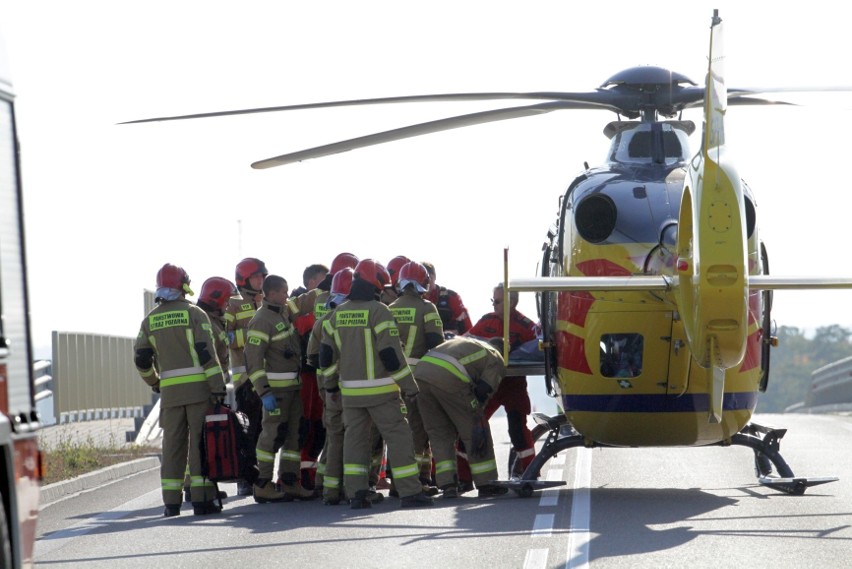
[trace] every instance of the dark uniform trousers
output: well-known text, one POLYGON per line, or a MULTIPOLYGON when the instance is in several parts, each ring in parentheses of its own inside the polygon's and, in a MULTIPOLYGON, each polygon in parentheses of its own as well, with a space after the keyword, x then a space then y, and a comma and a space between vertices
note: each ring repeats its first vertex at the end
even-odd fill
POLYGON ((400 497, 411 496, 422 492, 422 485, 418 478, 419 470, 416 462, 412 464, 414 453, 411 430, 405 418, 405 407, 400 398, 369 407, 348 407, 344 398, 343 410, 344 436, 344 482, 347 494, 351 498, 359 490, 367 490, 371 451, 370 432, 373 423, 387 444, 389 461, 393 466, 393 480, 400 497))
POLYGON ((279 391, 275 393, 279 408, 272 412, 263 410, 262 428, 257 445, 257 454, 260 480, 271 480, 273 476, 275 457, 279 450, 282 449, 278 470, 279 479, 284 474, 291 474, 298 478, 301 459, 298 441, 299 437, 299 425, 302 414, 302 402, 299 389, 288 391, 279 391))
POLYGON ((342 498, 341 491, 343 480, 343 452, 344 436, 343 413, 339 393, 336 404, 330 396, 326 395, 323 411, 323 421, 326 431, 325 443, 320 461, 317 478, 319 480, 322 473, 323 498, 333 499, 342 498))
POLYGON ((498 474, 490 428, 487 421, 483 421, 487 436, 484 452, 478 456, 471 456, 469 449, 473 449, 472 435, 473 425, 479 421, 480 409, 478 412, 476 399, 472 396, 469 385, 458 381, 459 387, 457 391, 448 391, 437 387, 424 381, 419 381, 420 393, 417 398, 422 415, 427 418, 425 425, 431 443, 436 473, 436 483, 439 488, 456 483, 456 455, 455 446, 457 438, 461 440, 468 451, 469 465, 473 481, 477 487, 489 484, 498 478, 498 474))
POLYGON ((201 475, 201 458, 200 444, 203 424, 210 404, 206 401, 197 403, 170 407, 161 407, 159 419, 160 426, 168 440, 164 439, 161 472, 163 501, 167 505, 180 505, 183 500, 183 490, 188 456, 191 501, 195 503, 210 502, 216 498, 216 485, 201 475))

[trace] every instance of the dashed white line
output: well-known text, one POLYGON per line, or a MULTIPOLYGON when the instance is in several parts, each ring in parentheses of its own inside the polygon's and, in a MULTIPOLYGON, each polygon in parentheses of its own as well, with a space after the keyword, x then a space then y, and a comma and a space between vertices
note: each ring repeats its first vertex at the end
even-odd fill
POLYGON ((555 514, 538 514, 535 519, 531 537, 536 538, 550 537, 552 534, 553 525, 555 520, 555 514))
POLYGON ((523 569, 544 569, 547 567, 548 549, 531 549, 527 551, 523 567, 523 569))
MULTIPOLYGON (((559 492, 555 490, 546 490, 541 492, 539 507, 550 507, 558 505, 559 492)), ((546 478, 549 481, 563 480, 564 475, 562 469, 549 469, 546 478)))
POLYGON ((590 515, 590 495, 592 450, 584 448, 578 448, 575 470, 574 487, 572 495, 572 506, 570 530, 567 553, 566 569, 587 569, 589 565, 590 515))

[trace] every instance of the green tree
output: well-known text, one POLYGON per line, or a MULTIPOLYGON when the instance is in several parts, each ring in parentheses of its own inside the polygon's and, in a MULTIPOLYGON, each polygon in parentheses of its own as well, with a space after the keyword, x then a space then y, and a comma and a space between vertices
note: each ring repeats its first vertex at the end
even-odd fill
POLYGON ((807 338, 804 331, 794 327, 782 326, 777 330, 778 346, 771 351, 770 362, 770 376, 767 391, 759 395, 757 411, 762 413, 783 412, 787 407, 804 401, 807 395, 813 371, 825 365, 852 355, 851 331, 836 324, 817 329, 812 340, 807 338))

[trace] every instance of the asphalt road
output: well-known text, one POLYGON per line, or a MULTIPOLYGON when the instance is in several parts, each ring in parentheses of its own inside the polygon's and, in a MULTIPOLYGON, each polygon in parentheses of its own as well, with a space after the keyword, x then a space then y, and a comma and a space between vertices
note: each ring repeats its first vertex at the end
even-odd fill
MULTIPOLYGON (((193 517, 186 507, 179 518, 162 519, 158 471, 152 470, 45 505, 40 513, 36 560, 38 567, 151 567, 322 566, 341 568, 438 567, 442 569, 600 567, 817 568, 850 566, 852 543, 852 416, 773 415, 756 417, 756 421, 790 429, 781 443, 782 454, 797 476, 840 476, 840 481, 809 489, 804 496, 788 496, 756 484, 751 450, 742 447, 691 449, 572 449, 551 460, 542 477, 565 480, 568 485, 524 499, 513 494, 486 500, 465 496, 428 509, 404 510, 391 497, 368 512, 307 502, 258 505, 249 498, 229 498, 221 516, 193 517)), ((504 419, 493 424, 500 468, 504 476, 508 446, 504 419)), ((224 487, 233 497, 235 484, 224 487)))

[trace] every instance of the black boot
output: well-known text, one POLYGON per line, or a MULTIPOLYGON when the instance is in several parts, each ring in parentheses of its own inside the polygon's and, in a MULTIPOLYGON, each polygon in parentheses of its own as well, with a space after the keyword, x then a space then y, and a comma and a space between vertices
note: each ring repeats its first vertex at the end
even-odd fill
POLYGON ((251 496, 253 493, 253 484, 245 480, 239 480, 237 484, 237 489, 238 487, 237 494, 239 496, 251 496))
POLYGON ((356 491, 354 497, 350 501, 350 509, 363 509, 370 508, 372 504, 368 497, 369 490, 360 490, 356 491))
POLYGON ((415 495, 403 497, 401 499, 401 508, 418 507, 425 507, 434 505, 434 500, 421 491, 415 495))
POLYGON ((216 514, 222 512, 222 507, 220 503, 214 500, 203 502, 193 502, 193 511, 194 515, 203 515, 216 514))

